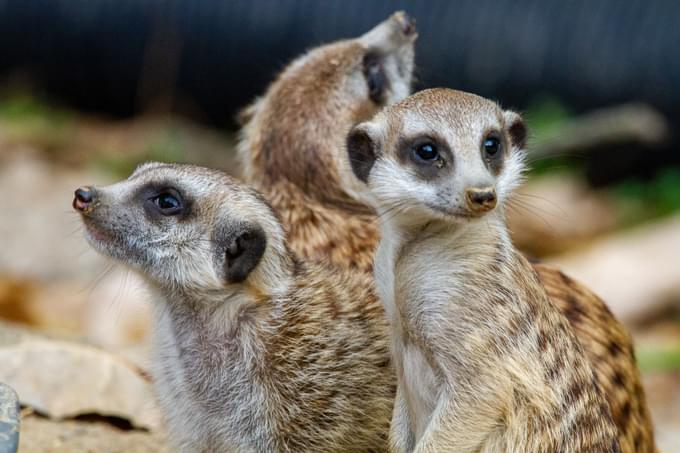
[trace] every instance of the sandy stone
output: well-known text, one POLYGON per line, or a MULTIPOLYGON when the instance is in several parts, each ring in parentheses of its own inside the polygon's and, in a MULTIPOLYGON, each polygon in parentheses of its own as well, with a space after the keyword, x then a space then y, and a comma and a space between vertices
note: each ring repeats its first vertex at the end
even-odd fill
POLYGON ((672 218, 613 235, 593 243, 587 248, 550 259, 549 262, 563 269, 566 273, 579 280, 602 296, 616 316, 624 321, 630 323, 644 319, 668 305, 680 303, 680 215, 672 218))
POLYGON ((173 451, 167 445, 163 434, 157 431, 151 432, 136 430, 120 430, 106 423, 99 422, 67 421, 55 421, 32 415, 23 417, 22 422, 19 445, 21 453, 127 453, 169 453, 173 451))
POLYGON ((46 338, 1 323, 0 328, 0 382, 5 382, 17 392, 22 405, 30 407, 54 419, 70 418, 86 414, 118 417, 129 421, 134 427, 155 428, 160 425, 160 416, 156 407, 150 380, 135 366, 123 358, 97 348, 77 343, 46 338))

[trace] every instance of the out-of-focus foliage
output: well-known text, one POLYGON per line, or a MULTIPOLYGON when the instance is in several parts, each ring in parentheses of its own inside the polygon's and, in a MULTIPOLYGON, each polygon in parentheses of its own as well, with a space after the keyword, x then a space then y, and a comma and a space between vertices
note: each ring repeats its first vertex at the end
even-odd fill
MULTIPOLYGON (((618 202, 619 208, 622 212, 623 226, 630 226, 653 219, 667 216, 680 211, 680 167, 669 167, 661 170, 651 179, 643 179, 631 177, 613 185, 608 189, 618 202)), ((551 135, 573 117, 573 113, 556 98, 548 96, 537 97, 524 114, 530 129, 529 150, 532 142, 538 142, 551 135)), ((562 155, 535 160, 530 160, 530 175, 543 175, 556 170, 578 172, 583 170, 584 155, 562 155)))
POLYGON ((565 121, 572 117, 572 114, 567 107, 556 98, 549 96, 540 96, 530 105, 524 113, 524 116, 530 128, 531 139, 536 140, 542 138, 551 132, 554 128, 558 128, 565 121))
POLYGON ((636 355, 640 368, 642 372, 652 372, 672 370, 680 370, 680 346, 671 347, 648 349, 636 349, 636 355))
POLYGON ((147 144, 143 145, 142 148, 128 154, 121 154, 103 153, 101 157, 95 160, 94 164, 102 171, 121 178, 127 177, 141 161, 188 162, 186 149, 186 145, 181 135, 175 130, 170 127, 166 127, 156 132, 147 144))
MULTIPOLYGON (((555 130, 560 128, 566 121, 573 117, 572 112, 562 103, 554 97, 548 95, 544 95, 536 98, 529 106, 523 114, 529 129, 529 142, 528 147, 530 151, 533 144, 541 141, 553 134, 555 130)), ((530 163, 530 175, 541 175, 555 170, 574 169, 578 168, 577 156, 554 156, 535 160, 529 159, 530 163)))
POLYGON ((629 179, 615 186, 613 192, 621 202, 625 223, 632 224, 640 221, 669 215, 680 211, 680 168, 670 167, 663 170, 654 178, 648 181, 637 179, 629 179))
POLYGON ((93 167, 97 171, 119 178, 127 177, 139 163, 146 161, 158 161, 195 163, 233 170, 233 140, 231 132, 217 131, 173 115, 151 114, 127 120, 116 120, 109 118, 87 115, 60 107, 56 104, 31 95, 24 90, 0 92, 0 143, 29 146, 46 154, 49 159, 62 163, 93 167))
POLYGON ((50 103, 42 101, 24 91, 11 91, 0 96, 0 120, 2 127, 2 131, 8 141, 35 145, 48 152, 56 152, 62 149, 72 137, 75 114, 68 110, 57 107, 50 103))

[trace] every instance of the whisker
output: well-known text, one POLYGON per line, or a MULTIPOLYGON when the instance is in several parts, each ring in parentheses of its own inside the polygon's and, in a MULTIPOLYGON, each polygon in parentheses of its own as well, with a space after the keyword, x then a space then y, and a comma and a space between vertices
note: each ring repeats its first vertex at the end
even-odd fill
POLYGON ((549 199, 535 194, 531 194, 518 192, 514 195, 521 198, 530 198, 537 199, 543 201, 547 203, 558 210, 564 215, 566 216, 567 214, 565 210, 559 205, 553 201, 549 199))
POLYGON ((96 287, 103 279, 106 276, 113 270, 114 264, 110 262, 105 268, 98 276, 96 276, 92 283, 91 283, 78 292, 81 294, 84 292, 92 292, 96 287))
POLYGON ((568 214, 560 208, 557 209, 561 212, 554 212, 542 207, 537 206, 533 204, 529 201, 519 198, 518 200, 517 198, 511 201, 525 207, 534 212, 539 212, 543 214, 551 217, 555 219, 568 220, 568 214))
POLYGON ((508 203, 508 209, 512 210, 519 214, 527 214, 532 215, 536 217, 543 222, 548 229, 553 230, 554 228, 550 222, 538 213, 531 209, 531 208, 524 205, 520 204, 516 200, 508 203))
POLYGON ((128 278, 130 274, 130 270, 126 268, 124 274, 122 275, 118 289, 114 297, 109 306, 116 311, 113 317, 114 321, 114 324, 119 324, 122 311, 122 303, 123 297, 126 292, 128 283, 128 278))
POLYGON ((77 227, 65 236, 66 239, 70 238, 76 234, 77 233, 85 231, 82 225, 78 225, 77 227))

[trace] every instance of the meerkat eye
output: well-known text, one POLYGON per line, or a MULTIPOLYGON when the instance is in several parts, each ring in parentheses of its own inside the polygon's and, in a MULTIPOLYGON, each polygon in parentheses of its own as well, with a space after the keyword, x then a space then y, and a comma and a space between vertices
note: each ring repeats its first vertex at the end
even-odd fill
POLYGON ((431 143, 424 143, 419 145, 414 148, 414 154, 417 160, 428 162, 436 161, 440 156, 436 146, 431 143))
POLYGON ((182 212, 183 206, 181 198, 175 190, 169 189, 171 190, 164 191, 151 198, 151 200, 161 214, 168 216, 176 215, 182 212))
POLYGON ((483 151, 486 158, 491 158, 491 159, 499 157, 502 153, 502 145, 500 141, 497 137, 490 136, 485 139, 483 143, 483 151))

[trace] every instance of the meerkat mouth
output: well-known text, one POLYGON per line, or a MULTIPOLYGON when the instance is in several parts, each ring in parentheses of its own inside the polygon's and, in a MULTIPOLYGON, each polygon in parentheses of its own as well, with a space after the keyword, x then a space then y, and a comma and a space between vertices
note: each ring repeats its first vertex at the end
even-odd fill
POLYGON ((100 248, 101 244, 105 244, 109 243, 113 240, 113 236, 109 232, 97 225, 95 221, 88 217, 83 216, 83 223, 85 227, 86 235, 88 242, 95 247, 100 248))
POLYGON ((435 205, 427 205, 427 207, 438 214, 442 215, 447 218, 452 218, 460 220, 472 220, 479 219, 490 213, 489 211, 485 212, 476 212, 467 210, 455 209, 456 210, 447 209, 443 207, 435 205))
POLYGON ((95 251, 104 256, 125 265, 135 266, 137 259, 136 255, 129 247, 124 238, 117 234, 98 224, 88 217, 84 217, 83 221, 85 228, 85 238, 88 243, 95 251))

